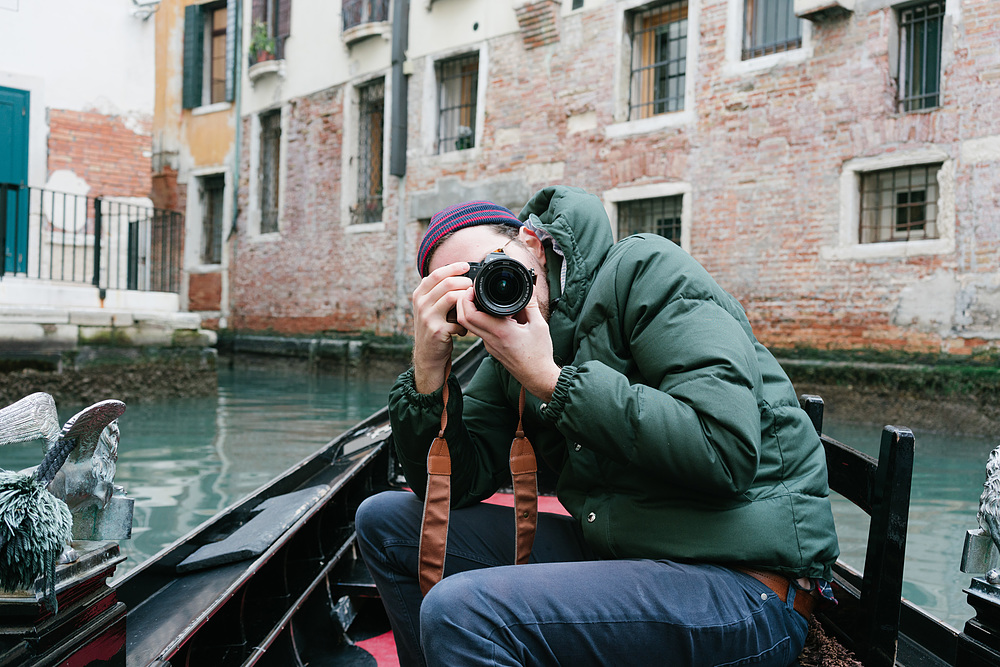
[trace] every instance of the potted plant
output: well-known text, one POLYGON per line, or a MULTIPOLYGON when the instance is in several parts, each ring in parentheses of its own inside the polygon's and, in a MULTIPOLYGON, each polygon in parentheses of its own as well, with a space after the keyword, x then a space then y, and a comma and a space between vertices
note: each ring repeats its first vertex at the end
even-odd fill
POLYGON ((268 34, 268 25, 261 21, 257 21, 253 24, 249 48, 249 53, 252 63, 256 63, 274 59, 276 50, 275 45, 275 39, 268 34))

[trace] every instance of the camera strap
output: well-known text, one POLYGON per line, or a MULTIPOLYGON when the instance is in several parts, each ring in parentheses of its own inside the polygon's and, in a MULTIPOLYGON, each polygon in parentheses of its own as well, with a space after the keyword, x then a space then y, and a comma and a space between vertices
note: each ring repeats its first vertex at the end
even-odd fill
MULTIPOLYGON (((450 484, 451 462, 445 431, 447 423, 448 387, 451 365, 449 360, 445 370, 445 383, 443 389, 443 408, 439 433, 432 443, 427 458, 427 484, 424 502, 419 549, 418 579, 422 594, 426 594, 443 577, 451 496, 450 484)), ((525 391, 522 386, 519 397, 519 419, 509 457, 514 495, 515 525, 515 564, 525 564, 529 560, 537 525, 537 465, 533 447, 523 431, 523 414, 525 403, 525 391)))

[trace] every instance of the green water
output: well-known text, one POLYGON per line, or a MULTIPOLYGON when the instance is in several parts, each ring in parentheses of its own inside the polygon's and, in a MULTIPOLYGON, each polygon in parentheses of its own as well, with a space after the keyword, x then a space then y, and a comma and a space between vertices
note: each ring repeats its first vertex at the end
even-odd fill
MULTIPOLYGON (((116 578, 282 472, 385 404, 387 392, 395 378, 390 375, 355 377, 311 374, 270 364, 265 368, 219 369, 219 395, 215 398, 176 399, 130 405, 120 420, 121 440, 116 480, 136 502, 132 539, 120 543, 127 561, 119 567, 116 578)), ((917 431, 915 464, 906 555, 904 596, 960 630, 972 613, 962 592, 971 577, 958 571, 965 530, 976 527, 976 512, 985 474, 985 463, 995 441, 917 431)), ((843 559, 859 571, 863 567, 868 517, 841 498, 834 498, 834 508, 843 559)), ((824 428, 832 436, 877 457, 881 425, 827 421, 824 428)), ((19 469, 39 463, 41 448, 17 444, 0 449, 0 468, 19 469)), ((83 406, 59 406, 62 422, 83 406)))
MULTIPOLYGON (((119 421, 121 436, 115 483, 124 487, 128 496, 135 499, 132 539, 120 542, 126 561, 117 567, 116 579, 222 510, 261 486, 384 405, 394 376, 348 377, 344 375, 316 375, 269 365, 265 368, 219 369, 219 396, 210 398, 168 399, 129 405, 119 421)), ((41 446, 15 445, 0 449, 0 468, 21 469, 38 464, 42 454, 41 446)), ((84 406, 59 405, 61 423, 84 406)))

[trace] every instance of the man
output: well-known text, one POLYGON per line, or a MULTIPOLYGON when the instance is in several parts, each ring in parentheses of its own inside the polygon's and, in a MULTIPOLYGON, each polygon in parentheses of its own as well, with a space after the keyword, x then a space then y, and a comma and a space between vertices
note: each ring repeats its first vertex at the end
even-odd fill
POLYGON ((557 186, 537 192, 518 217, 490 202, 467 202, 434 216, 417 257, 422 280, 414 292, 414 367, 400 377, 389 396, 394 441, 410 487, 423 494, 428 449, 440 426, 444 378, 453 336, 471 332, 481 337, 489 354, 463 393, 450 378, 446 437, 451 451, 452 507, 444 577, 422 600, 417 580, 421 501, 411 493, 388 492, 366 500, 356 515, 359 545, 387 608, 402 665, 793 664, 803 645, 813 601, 829 591, 830 568, 838 555, 822 447, 784 372, 754 336, 742 308, 690 256, 661 236, 642 234, 614 243, 601 201, 579 189, 557 186), (527 390, 523 424, 540 460, 558 474, 557 496, 571 516, 540 514, 530 564, 515 566, 512 510, 479 502, 510 483, 508 452, 517 421, 520 387, 527 390), (515 317, 501 318, 477 311, 467 269, 500 247, 538 275, 531 303, 515 317))

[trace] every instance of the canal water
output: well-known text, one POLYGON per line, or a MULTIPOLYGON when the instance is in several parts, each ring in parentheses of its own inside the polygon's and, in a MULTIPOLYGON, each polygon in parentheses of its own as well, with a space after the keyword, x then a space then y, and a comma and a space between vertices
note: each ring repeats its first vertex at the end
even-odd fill
MULTIPOLYGON (((132 539, 120 543, 127 561, 118 567, 117 578, 223 509, 239 500, 382 406, 395 376, 389 373, 364 376, 313 373, 269 364, 264 367, 220 368, 217 398, 172 399, 130 405, 120 420, 121 440, 116 480, 136 502, 132 539)), ((917 431, 915 464, 906 555, 904 596, 960 630, 972 613, 962 592, 971 577, 958 571, 965 530, 976 527, 976 515, 988 454, 997 441, 917 431)), ((860 571, 863 567, 868 517, 844 499, 833 498, 842 559, 860 571)), ((877 457, 881 425, 825 420, 827 434, 877 457)), ((0 468, 19 469, 37 464, 41 449, 18 444, 0 449, 0 468)), ((59 405, 61 422, 83 407, 59 405)))

